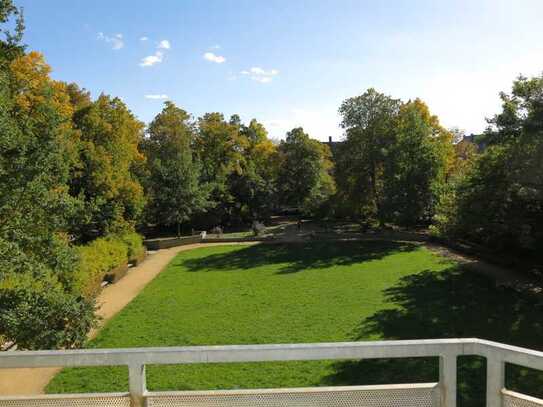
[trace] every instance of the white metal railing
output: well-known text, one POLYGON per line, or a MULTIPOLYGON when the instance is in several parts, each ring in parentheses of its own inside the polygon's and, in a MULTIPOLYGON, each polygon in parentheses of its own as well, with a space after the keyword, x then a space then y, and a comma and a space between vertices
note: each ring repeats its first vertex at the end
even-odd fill
MULTIPOLYGON (((125 394, 92 394, 84 401, 62 403, 57 401, 75 399, 75 395, 23 397, 0 397, 0 407, 77 405, 82 406, 101 405, 123 406, 130 402, 133 407, 169 405, 158 401, 169 399, 172 406, 211 405, 215 406, 230 405, 244 406, 246 402, 254 406, 289 405, 288 396, 282 404, 266 404, 264 394, 270 390, 259 390, 259 398, 250 397, 242 402, 239 397, 240 391, 206 392, 208 403, 194 397, 201 392, 179 392, 155 393, 146 391, 145 365, 283 361, 396 358, 419 357, 439 357, 439 377, 437 383, 387 386, 349 386, 350 389, 364 394, 360 400, 370 396, 372 391, 379 396, 393 390, 426 389, 431 398, 431 406, 456 407, 457 383, 457 357, 463 355, 479 355, 487 358, 487 385, 486 398, 488 407, 505 406, 543 406, 543 401, 505 390, 505 362, 543 371, 543 352, 477 339, 440 339, 433 340, 380 341, 306 344, 203 346, 151 348, 72 350, 54 351, 17 351, 0 353, 0 368, 76 367, 89 366, 127 366, 129 373, 129 392, 125 394), (208 401, 214 395, 226 401, 222 404, 208 401), (232 395, 238 395, 238 402, 228 403, 232 395), (108 395, 117 401, 106 402, 108 395), (191 397, 195 404, 188 401, 191 397)), ((307 394, 328 396, 323 388, 303 389, 307 394)), ((297 394, 298 390, 290 389, 276 389, 275 393, 297 394)), ((403 401, 398 402, 402 404, 383 404, 389 406, 409 406, 403 401)), ((246 393, 254 396, 255 390, 246 393)), ((345 392, 345 386, 337 389, 345 392)), ((325 405, 336 405, 328 401, 325 405)), ((364 406, 363 401, 355 405, 364 406)), ((426 405, 418 403, 411 406, 426 405)), ((325 388, 331 391, 335 388, 325 388)))

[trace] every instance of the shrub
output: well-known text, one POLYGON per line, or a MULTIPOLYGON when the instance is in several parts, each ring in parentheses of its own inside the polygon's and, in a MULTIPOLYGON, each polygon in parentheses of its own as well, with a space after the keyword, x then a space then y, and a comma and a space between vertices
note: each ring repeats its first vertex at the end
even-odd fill
POLYGON ((47 349, 81 347, 84 343, 88 332, 95 324, 95 305, 93 300, 74 295, 66 292, 54 280, 42 281, 38 284, 28 278, 28 273, 23 276, 13 276, 5 282, 10 285, 2 287, 0 298, 1 307, 5 310, 0 317, 0 328, 10 340, 15 342, 20 349, 47 349))
POLYGON ((95 296, 99 291, 104 277, 108 272, 117 267, 127 263, 128 259, 128 245, 119 238, 115 236, 107 236, 109 237, 99 238, 84 246, 78 248, 80 259, 78 274, 79 276, 79 287, 84 296, 88 298, 95 296))
POLYGON ((93 300, 82 297, 74 287, 70 288, 64 286, 55 269, 40 261, 34 256, 26 254, 14 243, 0 238, 0 330, 5 341, 14 341, 20 349, 39 349, 68 348, 81 346, 85 341, 87 333, 95 325, 95 305, 93 300))
POLYGON ((124 234, 119 238, 127 245, 128 257, 129 260, 134 260, 138 258, 145 252, 145 248, 143 244, 143 240, 142 236, 134 232, 124 234))

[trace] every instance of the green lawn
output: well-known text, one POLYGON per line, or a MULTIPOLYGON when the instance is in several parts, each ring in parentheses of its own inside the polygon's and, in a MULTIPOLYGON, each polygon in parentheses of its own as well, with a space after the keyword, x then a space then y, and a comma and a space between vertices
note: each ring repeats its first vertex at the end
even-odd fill
MULTIPOLYGON (((451 262, 437 256, 420 246, 404 243, 365 242, 337 243, 316 242, 296 245, 214 246, 181 253, 138 297, 109 322, 89 347, 106 348, 157 346, 310 342, 474 336, 540 348, 542 333, 540 310, 534 300, 526 299, 472 272, 463 271, 451 262)), ((151 366, 147 372, 149 390, 309 386, 436 380, 438 367, 434 359, 397 361, 332 361, 171 366, 151 366)), ((48 386, 47 392, 122 391, 127 389, 127 371, 123 368, 64 369, 48 386)), ((481 388, 481 360, 470 358, 461 363, 461 386, 467 395, 465 405, 479 405, 471 398, 472 388, 481 388)), ((522 381, 528 383, 532 376, 525 376, 522 381)))

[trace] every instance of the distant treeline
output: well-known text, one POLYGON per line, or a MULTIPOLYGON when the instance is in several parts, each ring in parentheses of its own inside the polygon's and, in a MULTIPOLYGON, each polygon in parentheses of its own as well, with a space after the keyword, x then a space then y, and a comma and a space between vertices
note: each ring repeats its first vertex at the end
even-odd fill
POLYGON ((543 250, 543 77, 516 80, 511 95, 502 94, 503 111, 491 120, 484 136, 486 148, 482 152, 458 131, 445 129, 420 99, 403 102, 370 89, 362 95, 345 100, 339 108, 346 139, 333 147, 310 138, 301 127, 292 129, 281 142, 271 141, 264 126, 255 119, 243 124, 236 114, 227 119, 220 113, 208 113, 197 119, 170 101, 148 126, 138 120, 121 99, 103 94, 93 100, 89 93, 77 85, 54 81, 41 53, 27 52, 21 42, 24 28, 21 12, 8 1, 0 2, 0 23, 5 27, 15 17, 15 28, 3 28, 0 48, 0 341, 13 341, 27 349, 81 346, 94 322, 96 288, 106 272, 142 252, 141 239, 134 231, 143 227, 168 228, 177 233, 195 228, 206 229, 216 226, 250 225, 255 220, 264 221, 282 208, 297 208, 301 215, 325 220, 350 219, 368 229, 390 224, 411 227, 424 226, 443 239, 464 239, 491 249, 536 258, 543 250))

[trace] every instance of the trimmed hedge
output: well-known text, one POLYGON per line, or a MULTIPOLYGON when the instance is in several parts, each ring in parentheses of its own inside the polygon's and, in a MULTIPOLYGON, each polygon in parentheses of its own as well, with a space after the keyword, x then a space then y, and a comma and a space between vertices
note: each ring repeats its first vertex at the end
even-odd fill
POLYGON ((143 244, 143 237, 140 235, 134 232, 125 234, 120 237, 123 242, 127 245, 128 253, 128 260, 131 261, 139 259, 145 252, 145 248, 143 244))
POLYGON ((128 233, 121 236, 114 235, 96 239, 88 244, 77 248, 80 260, 78 275, 79 288, 82 294, 87 298, 96 296, 101 288, 101 284, 105 276, 113 270, 118 268, 127 264, 129 260, 135 259, 142 255, 145 250, 142 237, 135 233, 128 233))
POLYGON ((107 236, 109 237, 99 238, 84 246, 78 247, 79 257, 80 255, 79 274, 80 289, 84 296, 91 297, 97 295, 100 290, 104 276, 111 270, 127 262, 128 260, 128 252, 127 245, 117 237, 107 236))

